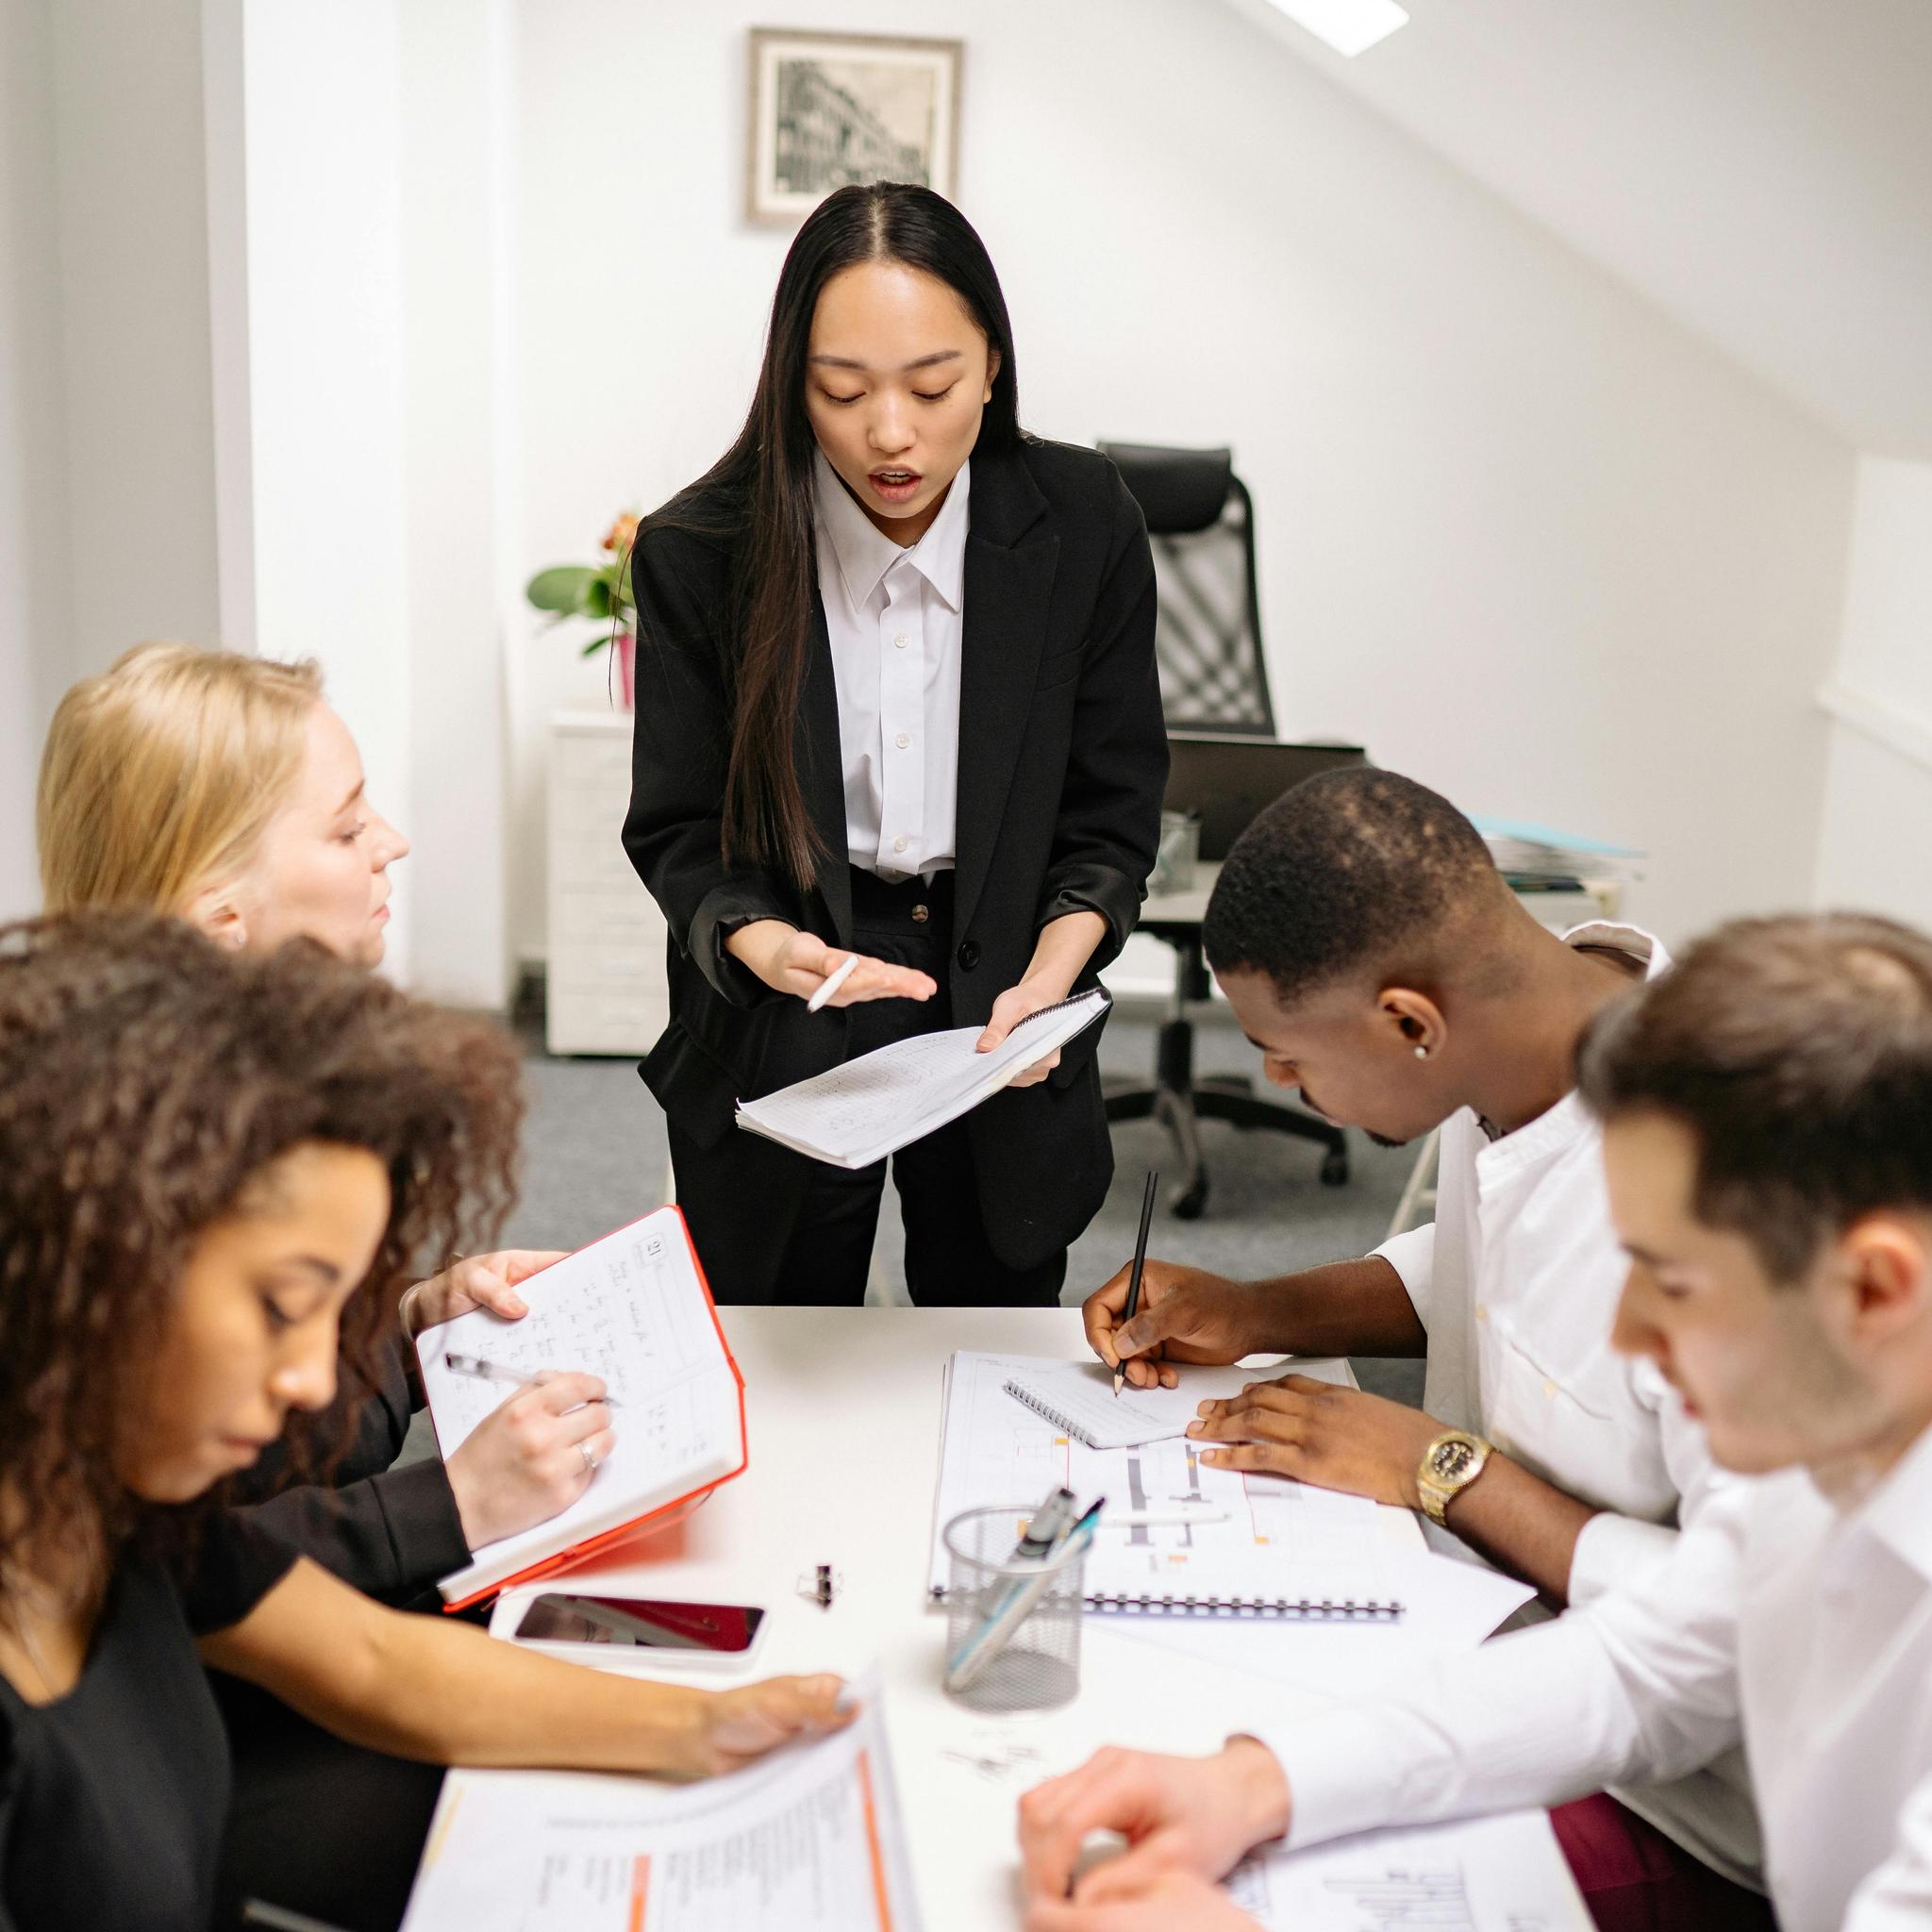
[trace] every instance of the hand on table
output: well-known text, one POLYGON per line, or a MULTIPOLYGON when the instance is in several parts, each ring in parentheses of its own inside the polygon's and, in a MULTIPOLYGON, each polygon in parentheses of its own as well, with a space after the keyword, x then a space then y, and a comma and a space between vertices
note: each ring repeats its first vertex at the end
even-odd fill
POLYGON ((508 1250, 460 1258, 440 1274, 414 1284, 404 1295, 399 1307, 404 1332, 412 1338, 424 1329, 482 1307, 507 1320, 521 1319, 528 1308, 516 1291, 518 1285, 567 1256, 561 1251, 508 1250))
POLYGON ((1170 1872, 1133 1892, 1097 1902, 1037 1899, 1029 1902, 1024 1922, 1025 1932, 1260 1932, 1259 1923, 1239 1907, 1221 1887, 1196 1877, 1170 1872))
POLYGON ((616 1444, 603 1380, 582 1373, 558 1373, 516 1390, 446 1458, 445 1471, 471 1551, 550 1519, 577 1499, 592 1480, 595 1466, 608 1458, 616 1444))
POLYGON ((1020 1800, 1018 1828, 1028 1901, 1064 1902, 1086 1839, 1095 1831, 1114 1831, 1128 1840, 1128 1851, 1088 1871, 1072 1889, 1074 1902, 1083 1907, 1144 1892, 1157 1879, 1171 1874, 1208 1882, 1224 1876, 1254 1845, 1281 1835, 1288 1828, 1289 1796, 1285 1776, 1273 1754, 1254 1739, 1236 1738, 1213 1757, 1194 1758, 1105 1748, 1076 1771, 1034 1788, 1020 1800))
POLYGON ((1259 1333, 1257 1298, 1253 1288, 1197 1269, 1150 1258, 1144 1263, 1139 1310, 1132 1324, 1123 1324, 1132 1270, 1125 1266, 1084 1302, 1082 1312, 1088 1342, 1110 1368, 1124 1368, 1128 1384, 1140 1388, 1177 1385, 1175 1363, 1228 1364, 1267 1345, 1259 1333))
POLYGON ((1189 1438, 1231 1445, 1203 1452, 1202 1460, 1212 1467, 1266 1472, 1411 1508, 1420 1507, 1416 1479, 1423 1454, 1443 1426, 1424 1412, 1362 1391, 1292 1374, 1276 1382, 1257 1381, 1234 1398, 1202 1403, 1199 1419, 1188 1425, 1189 1438))
POLYGON ((727 1690, 702 1693, 691 1737, 666 1770, 699 1778, 736 1770, 793 1739, 819 1737, 843 1728, 857 1714, 857 1704, 841 1710, 837 1703, 845 1687, 838 1675, 775 1677, 727 1690))
MULTIPOLYGON (((727 937, 725 947, 773 991, 808 1000, 852 954, 777 920, 760 920, 738 928, 727 937)), ((870 1000, 904 997, 924 1002, 939 990, 928 974, 860 955, 857 965, 825 1004, 840 1008, 870 1000)))
MULTIPOLYGON (((1024 979, 999 995, 984 1030, 975 1044, 975 1052, 986 1053, 999 1045, 1023 1020, 1067 998, 1070 988, 1056 976, 1035 976, 1024 979)), ((1029 1064, 1009 1080, 1008 1087, 1023 1088, 1041 1083, 1060 1064, 1061 1052, 1058 1047, 1038 1061, 1029 1064)))

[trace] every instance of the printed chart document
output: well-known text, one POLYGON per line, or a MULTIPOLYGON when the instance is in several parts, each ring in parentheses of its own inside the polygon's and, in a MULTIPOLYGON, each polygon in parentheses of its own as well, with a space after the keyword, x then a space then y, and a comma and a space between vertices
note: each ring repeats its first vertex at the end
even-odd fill
POLYGON ((918 1932, 921 1924, 876 1691, 866 1686, 858 1717, 837 1736, 782 1749, 742 1771, 694 1785, 674 1786, 639 1779, 543 1773, 455 1771, 449 1774, 403 1925, 403 1932, 918 1932))
MULTIPOLYGON (((1221 1521, 1101 1526, 1085 1562, 1085 1596, 1090 1608, 1194 1613, 1323 1614, 1391 1620, 1401 1600, 1391 1592, 1391 1552, 1372 1502, 1284 1479, 1217 1469, 1201 1461, 1196 1441, 1181 1436, 1120 1449, 1091 1449, 1008 1393, 1007 1383, 1053 1366, 1043 1358, 961 1350, 949 1362, 932 1550, 931 1589, 941 1591, 949 1579, 942 1527, 962 1509, 1013 1504, 1016 1539, 1024 1517, 1055 1484, 1070 1487, 1084 1503, 1103 1494, 1114 1509, 1153 1512, 1184 1507, 1221 1521)), ((1295 1361, 1274 1369, 1205 1372, 1243 1381, 1291 1372, 1346 1385, 1350 1375, 1342 1361, 1295 1361)), ((1185 1392, 1197 1371, 1183 1370, 1181 1389, 1185 1392)))
POLYGON ((658 1211, 547 1268, 519 1289, 530 1312, 513 1323, 480 1309, 423 1331, 416 1343, 425 1394, 441 1453, 446 1458, 517 1387, 510 1375, 582 1370, 603 1378, 617 1405, 611 1417, 616 1447, 575 1504, 548 1522, 482 1547, 469 1566, 442 1581, 440 1591, 452 1607, 474 1601, 508 1581, 568 1567, 593 1544, 620 1538, 649 1517, 691 1505, 746 1465, 742 1379, 724 1341, 681 1215, 674 1206, 658 1211), (494 1378, 452 1368, 451 1357, 508 1372, 494 1378))
POLYGON ((1291 1852, 1277 1850, 1249 1860, 1229 1876, 1227 1890, 1271 1932, 1590 1932, 1591 1923, 1544 1812, 1522 1812, 1425 1829, 1377 1832, 1291 1852))
POLYGON ((737 1124, 812 1158, 854 1171, 868 1166, 966 1113, 1097 1020, 1108 1008, 1108 996, 1097 989, 1042 1009, 1016 1026, 1002 1044, 984 1055, 974 1051, 983 1027, 958 1027, 900 1041, 737 1108, 737 1124))

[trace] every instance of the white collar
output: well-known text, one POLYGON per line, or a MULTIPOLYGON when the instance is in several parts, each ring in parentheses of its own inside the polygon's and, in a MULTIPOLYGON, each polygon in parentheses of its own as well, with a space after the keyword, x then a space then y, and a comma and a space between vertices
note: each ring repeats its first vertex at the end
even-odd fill
POLYGON ((853 606, 862 608, 891 569, 902 559, 913 565, 957 615, 962 608, 965 543, 969 525, 970 461, 961 465, 932 525, 913 546, 901 546, 878 529, 850 494, 820 449, 814 455, 814 513, 830 541, 853 606))
POLYGON ((1860 1527, 1885 1544, 1921 1576, 1932 1582, 1932 1428, 1928 1428, 1915 1441, 1899 1460, 1849 1512, 1860 1527))

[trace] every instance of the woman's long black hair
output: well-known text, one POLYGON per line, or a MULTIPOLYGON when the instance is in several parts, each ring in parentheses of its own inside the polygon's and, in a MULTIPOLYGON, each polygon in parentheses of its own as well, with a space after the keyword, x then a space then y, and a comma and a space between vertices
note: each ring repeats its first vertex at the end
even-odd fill
POLYGON ((789 251, 777 284, 758 385, 748 416, 734 444, 704 476, 641 525, 640 537, 667 525, 728 537, 734 545, 736 657, 726 663, 732 721, 721 841, 725 863, 771 866, 808 890, 824 851, 808 815, 794 758, 793 724, 805 687, 815 574, 813 466, 816 441, 804 403, 808 345, 819 295, 828 281, 845 269, 873 260, 897 262, 936 276, 961 297, 1000 360, 974 449, 1000 449, 1019 441, 1014 351, 1008 310, 993 265, 980 238, 957 208, 923 185, 882 183, 848 186, 829 195, 805 222, 789 251))

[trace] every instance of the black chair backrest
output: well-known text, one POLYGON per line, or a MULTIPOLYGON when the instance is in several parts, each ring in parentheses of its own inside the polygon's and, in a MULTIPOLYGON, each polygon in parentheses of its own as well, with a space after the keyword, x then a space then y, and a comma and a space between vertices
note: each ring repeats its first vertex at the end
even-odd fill
POLYGON ((1231 452, 1102 442, 1146 517, 1157 575, 1157 654, 1165 719, 1171 728, 1274 737, 1274 725, 1259 632, 1252 500, 1231 467, 1231 452))

